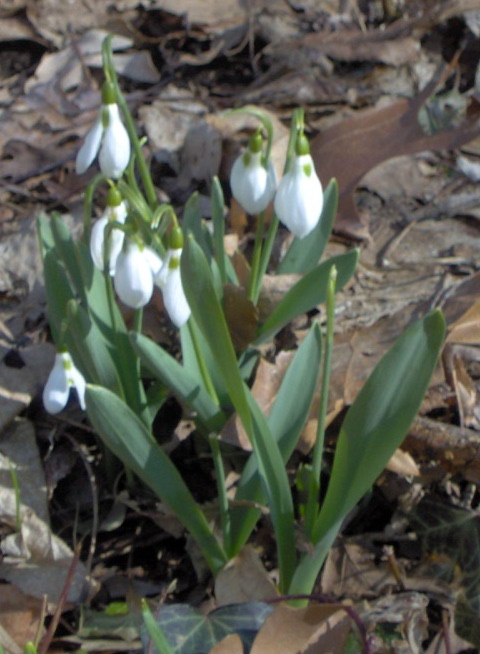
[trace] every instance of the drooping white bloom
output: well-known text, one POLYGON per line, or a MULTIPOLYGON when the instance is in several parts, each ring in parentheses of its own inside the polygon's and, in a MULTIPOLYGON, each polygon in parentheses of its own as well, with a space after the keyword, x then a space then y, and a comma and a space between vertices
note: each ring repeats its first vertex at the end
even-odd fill
POLYGON ((179 328, 187 322, 191 313, 183 288, 180 266, 180 261, 182 250, 180 247, 175 249, 169 249, 164 263, 160 271, 155 277, 155 283, 162 289, 164 306, 172 322, 179 328))
POLYGON ((250 140, 248 149, 236 159, 232 168, 230 179, 232 194, 246 212, 252 215, 256 215, 265 210, 274 197, 276 186, 276 173, 270 161, 265 168, 263 164, 262 139, 261 134, 255 133, 250 140))
POLYGON ((146 305, 152 297, 154 282, 153 283, 154 270, 159 270, 161 266, 161 260, 155 252, 148 248, 142 248, 134 241, 129 241, 124 249, 118 256, 116 264, 114 279, 114 287, 119 297, 123 303, 132 308, 137 309, 146 305))
POLYGON ((76 174, 83 174, 99 154, 100 169, 105 176, 112 179, 119 179, 123 174, 129 162, 131 150, 130 139, 121 119, 118 105, 116 104, 114 91, 110 84, 106 82, 102 90, 102 105, 95 123, 87 135, 84 142, 77 155, 76 162, 76 174))
POLYGON ((85 411, 85 393, 86 383, 84 377, 75 366, 69 352, 60 352, 56 354, 54 365, 51 371, 43 391, 43 404, 48 413, 55 414, 64 409, 68 401, 71 387, 75 388, 81 409, 85 411))
POLYGON ((321 183, 315 171, 314 164, 310 154, 297 154, 294 158, 291 169, 285 174, 281 180, 275 197, 274 208, 278 218, 297 238, 301 239, 308 235, 316 226, 320 218, 323 206, 323 191, 321 183))
POLYGON ((124 238, 124 231, 115 228, 108 230, 109 234, 109 239, 106 244, 105 239, 106 227, 111 222, 124 223, 127 215, 127 208, 123 200, 117 205, 110 205, 107 199, 107 206, 103 215, 95 223, 91 231, 90 240, 90 250, 93 261, 96 267, 103 271, 105 267, 105 254, 108 258, 108 266, 110 275, 114 276, 117 259, 122 249, 124 238), (104 250, 107 246, 107 252, 104 250))

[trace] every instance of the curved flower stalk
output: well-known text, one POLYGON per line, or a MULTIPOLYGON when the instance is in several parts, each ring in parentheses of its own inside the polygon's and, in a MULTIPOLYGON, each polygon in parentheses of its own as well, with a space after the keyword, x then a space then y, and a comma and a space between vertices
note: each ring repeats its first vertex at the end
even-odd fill
POLYGON ((321 183, 315 171, 314 164, 309 152, 309 143, 302 133, 297 139, 295 156, 290 169, 281 179, 274 202, 275 211, 279 219, 297 238, 302 239, 314 229, 319 221, 323 206, 323 191, 321 183))
POLYGON ((105 176, 112 179, 119 179, 123 174, 130 160, 131 146, 128 134, 122 122, 118 106, 115 100, 115 92, 112 83, 105 82, 102 89, 102 104, 96 121, 86 137, 84 143, 77 154, 76 163, 76 174, 83 174, 89 167, 98 155, 99 159, 100 169, 105 176))
POLYGON ((135 240, 129 240, 124 249, 117 257, 114 279, 114 288, 121 301, 128 306, 134 309, 138 309, 147 305, 152 296, 154 283, 154 274, 160 270, 162 265, 162 260, 152 249, 140 246, 135 240))
POLYGON ((181 277, 180 262, 183 244, 183 235, 179 227, 174 227, 171 232, 169 247, 165 261, 162 267, 155 277, 155 284, 161 288, 163 295, 163 301, 167 312, 172 322, 179 328, 187 322, 191 313, 184 291, 181 277))
POLYGON ((44 406, 48 413, 52 414, 56 414, 63 410, 67 404, 72 386, 76 390, 80 407, 85 411, 85 392, 86 384, 85 379, 78 369, 76 368, 70 355, 67 351, 57 352, 55 359, 54 364, 44 388, 42 397, 44 406))
POLYGON ((271 161, 265 162, 262 150, 263 140, 259 131, 250 137, 248 149, 236 159, 231 171, 230 182, 233 195, 246 212, 252 215, 256 215, 264 211, 273 199, 276 188, 276 175, 271 161))
POLYGON ((103 271, 105 268, 106 261, 110 275, 114 276, 117 259, 122 249, 125 233, 120 229, 115 229, 107 230, 108 238, 106 242, 105 237, 106 229, 109 223, 119 223, 124 224, 127 216, 127 207, 121 195, 116 187, 111 187, 107 195, 107 205, 104 214, 95 223, 91 231, 90 240, 90 250, 93 261, 96 267, 103 271))

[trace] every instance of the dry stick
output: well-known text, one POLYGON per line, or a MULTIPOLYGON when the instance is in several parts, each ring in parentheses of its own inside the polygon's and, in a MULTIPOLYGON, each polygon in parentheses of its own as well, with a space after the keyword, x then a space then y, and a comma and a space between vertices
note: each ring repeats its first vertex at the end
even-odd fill
POLYGON ((95 476, 91 465, 85 452, 80 444, 76 442, 74 438, 67 433, 63 434, 71 443, 80 456, 87 472, 91 488, 92 496, 92 526, 90 540, 90 545, 87 560, 85 565, 87 578, 89 578, 91 571, 93 558, 95 550, 99 523, 98 498, 97 486, 95 476))
POLYGON ((74 575, 80 556, 80 543, 76 548, 67 575, 60 599, 46 634, 37 653, 40 654, 47 654, 49 648, 60 619, 63 607, 66 602, 69 590, 72 584, 74 575))

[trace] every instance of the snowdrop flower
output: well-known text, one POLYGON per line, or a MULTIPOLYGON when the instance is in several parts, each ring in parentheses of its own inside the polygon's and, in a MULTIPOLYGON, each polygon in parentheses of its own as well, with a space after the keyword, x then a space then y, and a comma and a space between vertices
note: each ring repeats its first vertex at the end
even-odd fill
POLYGON ((81 408, 85 411, 85 393, 86 383, 84 377, 75 366, 69 353, 65 351, 56 354, 54 365, 51 371, 43 391, 43 404, 48 413, 52 414, 56 414, 63 410, 67 404, 71 387, 75 388, 81 408))
POLYGON ((153 250, 141 246, 135 241, 129 240, 125 248, 118 256, 115 269, 114 282, 115 291, 122 302, 133 309, 137 309, 146 305, 152 297, 154 272, 160 270, 162 264, 161 260, 153 250))
POLYGON ((276 184, 276 176, 273 166, 270 161, 264 167, 263 162, 262 146, 263 140, 260 132, 256 132, 250 139, 248 149, 236 159, 231 171, 230 182, 233 196, 248 214, 256 215, 265 210, 275 194, 276 184))
POLYGON ((164 306, 172 322, 179 328, 187 322, 190 317, 191 311, 184 293, 181 275, 180 262, 183 244, 183 236, 180 228, 176 227, 172 231, 170 238, 169 249, 164 263, 161 269, 155 277, 155 283, 162 289, 164 306))
POLYGON ((122 249, 124 238, 124 231, 115 228, 108 230, 109 236, 108 242, 105 241, 105 231, 108 224, 112 222, 124 223, 127 215, 127 210, 126 205, 116 187, 111 187, 107 195, 107 205, 104 214, 95 223, 91 231, 90 242, 90 250, 93 261, 96 267, 103 271, 105 268, 105 257, 107 257, 109 273, 113 276, 115 272, 116 261, 122 249))
POLYGON ((115 101, 115 93, 112 83, 105 82, 102 89, 102 105, 95 123, 87 135, 84 142, 77 155, 76 162, 76 174, 83 174, 93 162, 98 154, 101 172, 108 178, 118 179, 122 176, 130 158, 131 147, 129 138, 120 116, 119 108, 115 101))
POLYGON ((308 141, 304 135, 299 135, 296 146, 296 154, 290 169, 281 180, 275 197, 274 208, 278 218, 297 238, 302 239, 314 229, 319 221, 323 206, 323 192, 321 183, 315 171, 314 164, 309 152, 308 141))

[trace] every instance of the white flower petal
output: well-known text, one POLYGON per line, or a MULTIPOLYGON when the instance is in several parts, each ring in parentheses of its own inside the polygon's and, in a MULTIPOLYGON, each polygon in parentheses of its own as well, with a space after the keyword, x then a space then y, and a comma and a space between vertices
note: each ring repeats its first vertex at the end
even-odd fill
POLYGON ((108 218, 105 213, 101 218, 96 221, 91 230, 90 239, 90 252, 94 263, 96 267, 103 271, 104 269, 104 234, 105 228, 108 223, 108 218))
POLYGON ((67 374, 70 385, 74 387, 77 393, 78 401, 80 406, 82 410, 86 410, 85 397, 86 383, 85 379, 78 369, 74 366, 72 361, 72 368, 66 372, 67 374))
POLYGON ((320 218, 323 206, 323 192, 321 183, 315 172, 314 165, 310 155, 296 156, 290 171, 281 180, 275 197, 274 206, 278 218, 296 237, 301 239, 308 235, 316 226, 320 218), (307 168, 311 174, 305 173, 307 168))
POLYGON ((172 322, 179 328, 186 323, 190 316, 191 311, 184 293, 181 277, 180 266, 169 270, 166 276, 166 280, 163 286, 163 299, 165 307, 172 322))
MULTIPOLYGON (((105 229, 110 220, 124 224, 127 215, 127 211, 125 203, 121 201, 120 205, 112 207, 107 206, 105 211, 101 218, 96 221, 91 231, 90 242, 90 250, 93 261, 96 267, 103 271, 105 266, 104 265, 105 229)), ((114 275, 115 271, 116 261, 122 249, 125 235, 122 230, 114 228, 110 230, 109 257, 109 269, 110 275, 114 275)))
POLYGON ((276 177, 274 169, 270 161, 267 171, 261 164, 261 153, 253 153, 249 151, 239 156, 233 165, 230 178, 230 182, 233 196, 245 210, 249 214, 255 215, 266 209, 268 205, 272 200, 275 193, 276 185, 276 177), (245 165, 245 156, 249 161, 245 165))
POLYGON ((96 121, 88 133, 77 155, 76 162, 76 173, 80 175, 84 173, 95 159, 99 151, 103 133, 103 128, 100 111, 96 121))
POLYGON ((155 252, 152 248, 146 247, 143 252, 144 255, 150 267, 154 280, 160 271, 163 265, 163 261, 156 251, 155 252))
POLYGON ((51 414, 56 414, 63 410, 68 402, 69 392, 69 387, 67 374, 64 367, 63 354, 56 354, 54 365, 51 371, 46 384, 44 388, 42 397, 44 406, 47 412, 51 414))
POLYGON ((114 179, 119 179, 123 174, 129 162, 131 150, 131 146, 127 131, 121 120, 117 104, 110 104, 106 106, 109 117, 107 126, 104 131, 99 157, 100 168, 103 174, 108 177, 114 179))
POLYGON ((127 245, 127 250, 120 253, 117 259, 114 281, 114 286, 117 293, 122 302, 128 306, 135 309, 145 306, 150 301, 153 291, 153 275, 148 261, 136 243, 132 242, 127 245))

